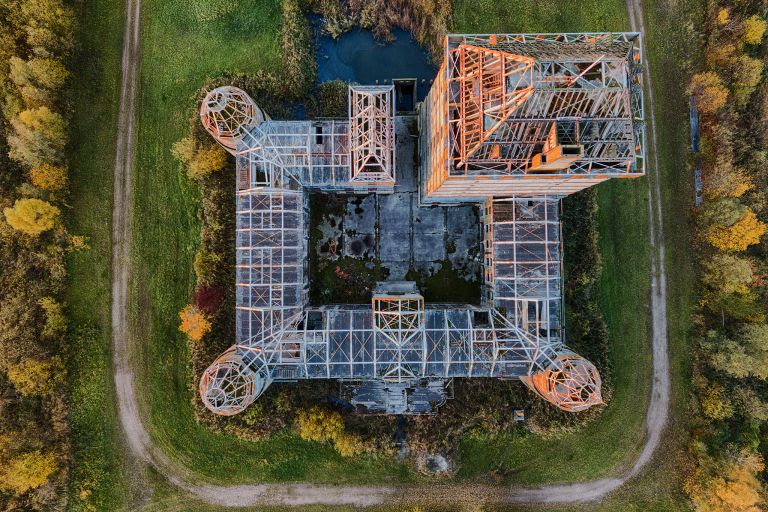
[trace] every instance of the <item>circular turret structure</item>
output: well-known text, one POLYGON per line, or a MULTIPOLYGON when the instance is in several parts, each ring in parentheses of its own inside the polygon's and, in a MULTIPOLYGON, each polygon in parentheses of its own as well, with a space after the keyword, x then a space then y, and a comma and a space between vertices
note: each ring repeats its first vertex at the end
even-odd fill
POLYGON ((560 355, 546 369, 521 378, 524 383, 543 398, 559 408, 569 412, 577 412, 585 410, 593 406, 603 404, 601 393, 601 379, 598 371, 592 363, 578 355, 569 352, 560 355))
POLYGON ((232 154, 236 154, 238 145, 248 131, 269 118, 246 92, 236 87, 230 86, 224 86, 213 89, 206 95, 201 104, 200 111, 201 121, 207 132, 232 154))
POLYGON ((214 413, 225 416, 230 416, 241 412, 257 399, 270 382, 267 372, 255 371, 244 361, 242 357, 233 346, 216 359, 203 373, 199 385, 200 396, 205 406, 214 413))

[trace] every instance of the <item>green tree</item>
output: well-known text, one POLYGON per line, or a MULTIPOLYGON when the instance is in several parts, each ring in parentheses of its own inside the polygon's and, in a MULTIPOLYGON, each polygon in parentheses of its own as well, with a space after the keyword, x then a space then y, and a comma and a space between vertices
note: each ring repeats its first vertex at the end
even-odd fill
POLYGON ((37 167, 47 163, 60 163, 63 158, 63 152, 66 142, 66 127, 63 119, 59 114, 52 111, 46 106, 20 112, 11 122, 13 132, 8 136, 9 156, 14 159, 30 167, 37 167))
POLYGON ((768 380, 768 324, 761 323, 749 324, 742 328, 739 334, 739 341, 723 338, 711 333, 705 345, 705 349, 711 354, 710 359, 713 367, 737 378, 755 377, 764 380, 768 380))
POLYGON ((3 212, 9 225, 15 229, 32 236, 37 236, 53 228, 56 224, 60 215, 60 210, 46 201, 34 198, 28 198, 26 199, 17 199, 12 208, 5 208, 3 212))
POLYGON ((735 293, 743 294, 748 292, 749 286, 753 281, 754 278, 752 269, 748 260, 729 254, 715 254, 707 259, 703 264, 702 282, 718 295, 727 295, 735 293))
POLYGON ((21 454, 11 458, 4 468, 0 471, 2 475, 0 479, 0 486, 18 495, 30 490, 42 486, 57 469, 57 465, 56 456, 51 452, 42 452, 38 450, 32 452, 21 454))
POLYGON ((736 103, 740 107, 745 106, 760 81, 763 70, 763 63, 761 59, 754 58, 748 55, 742 54, 735 59, 732 68, 732 83, 733 97, 736 103))

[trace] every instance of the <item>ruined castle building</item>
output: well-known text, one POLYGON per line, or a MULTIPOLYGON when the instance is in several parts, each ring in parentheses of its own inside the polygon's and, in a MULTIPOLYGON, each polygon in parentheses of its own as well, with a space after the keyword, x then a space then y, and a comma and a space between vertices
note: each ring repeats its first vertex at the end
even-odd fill
POLYGON ((308 208, 306 191, 311 189, 347 193, 391 193, 396 180, 395 140, 404 134, 397 131, 393 86, 349 86, 349 118, 342 120, 272 121, 245 92, 233 87, 214 88, 203 100, 200 112, 203 127, 237 159, 236 342, 203 373, 199 387, 202 400, 213 413, 228 415, 243 411, 273 382, 331 378, 345 382, 353 404, 371 413, 414 414, 434 412, 447 398, 446 385, 454 378, 488 377, 521 380, 545 400, 566 411, 580 411, 602 403, 600 374, 592 364, 567 348, 563 326, 562 259, 560 218, 560 198, 613 177, 636 177, 644 175, 644 160, 640 36, 636 33, 447 35, 444 60, 430 93, 418 109, 420 198, 423 203, 443 204, 474 203, 482 206, 484 298, 482 306, 426 304, 414 282, 380 282, 368 308, 349 306, 317 307, 307 303, 308 208))

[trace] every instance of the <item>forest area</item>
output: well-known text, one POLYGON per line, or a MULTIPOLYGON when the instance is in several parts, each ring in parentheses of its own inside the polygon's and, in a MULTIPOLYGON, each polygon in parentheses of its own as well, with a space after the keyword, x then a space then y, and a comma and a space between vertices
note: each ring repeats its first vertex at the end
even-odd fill
POLYGON ((76 20, 70 7, 60 0, 11 0, 0 4, 0 103, 2 110, 0 137, 0 299, 0 507, 4 510, 62 510, 66 502, 69 465, 68 413, 65 364, 68 335, 68 323, 62 298, 66 280, 65 255, 88 248, 86 238, 68 233, 66 222, 69 183, 66 156, 69 107, 63 90, 69 78, 68 62, 75 43, 76 20))
POLYGON ((701 152, 693 155, 693 165, 701 169, 703 180, 703 204, 694 214, 701 291, 698 316, 694 319, 697 340, 693 372, 694 401, 690 405, 694 412, 689 451, 694 464, 683 486, 697 511, 758 511, 766 507, 765 462, 768 452, 768 326, 766 322, 767 300, 768 240, 765 221, 768 216, 768 82, 765 78, 765 1, 709 1, 703 28, 703 64, 692 76, 688 90, 695 98, 701 120, 701 152))

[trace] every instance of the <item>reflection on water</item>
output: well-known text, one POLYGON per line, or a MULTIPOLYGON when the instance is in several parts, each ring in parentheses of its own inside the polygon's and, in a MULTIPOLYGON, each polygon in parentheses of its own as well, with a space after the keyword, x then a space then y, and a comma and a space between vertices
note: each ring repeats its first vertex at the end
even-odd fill
MULTIPOLYGON (((413 38, 409 33, 401 29, 393 29, 392 33, 394 40, 390 43, 375 40, 371 31, 358 29, 345 33, 336 40, 324 34, 316 40, 316 54, 319 83, 337 79, 367 85, 392 84, 394 79, 417 79, 417 101, 421 101, 428 92, 437 70, 431 63, 428 54, 413 38)), ((410 110, 402 105, 412 101, 408 86, 398 90, 398 110, 410 110)))

